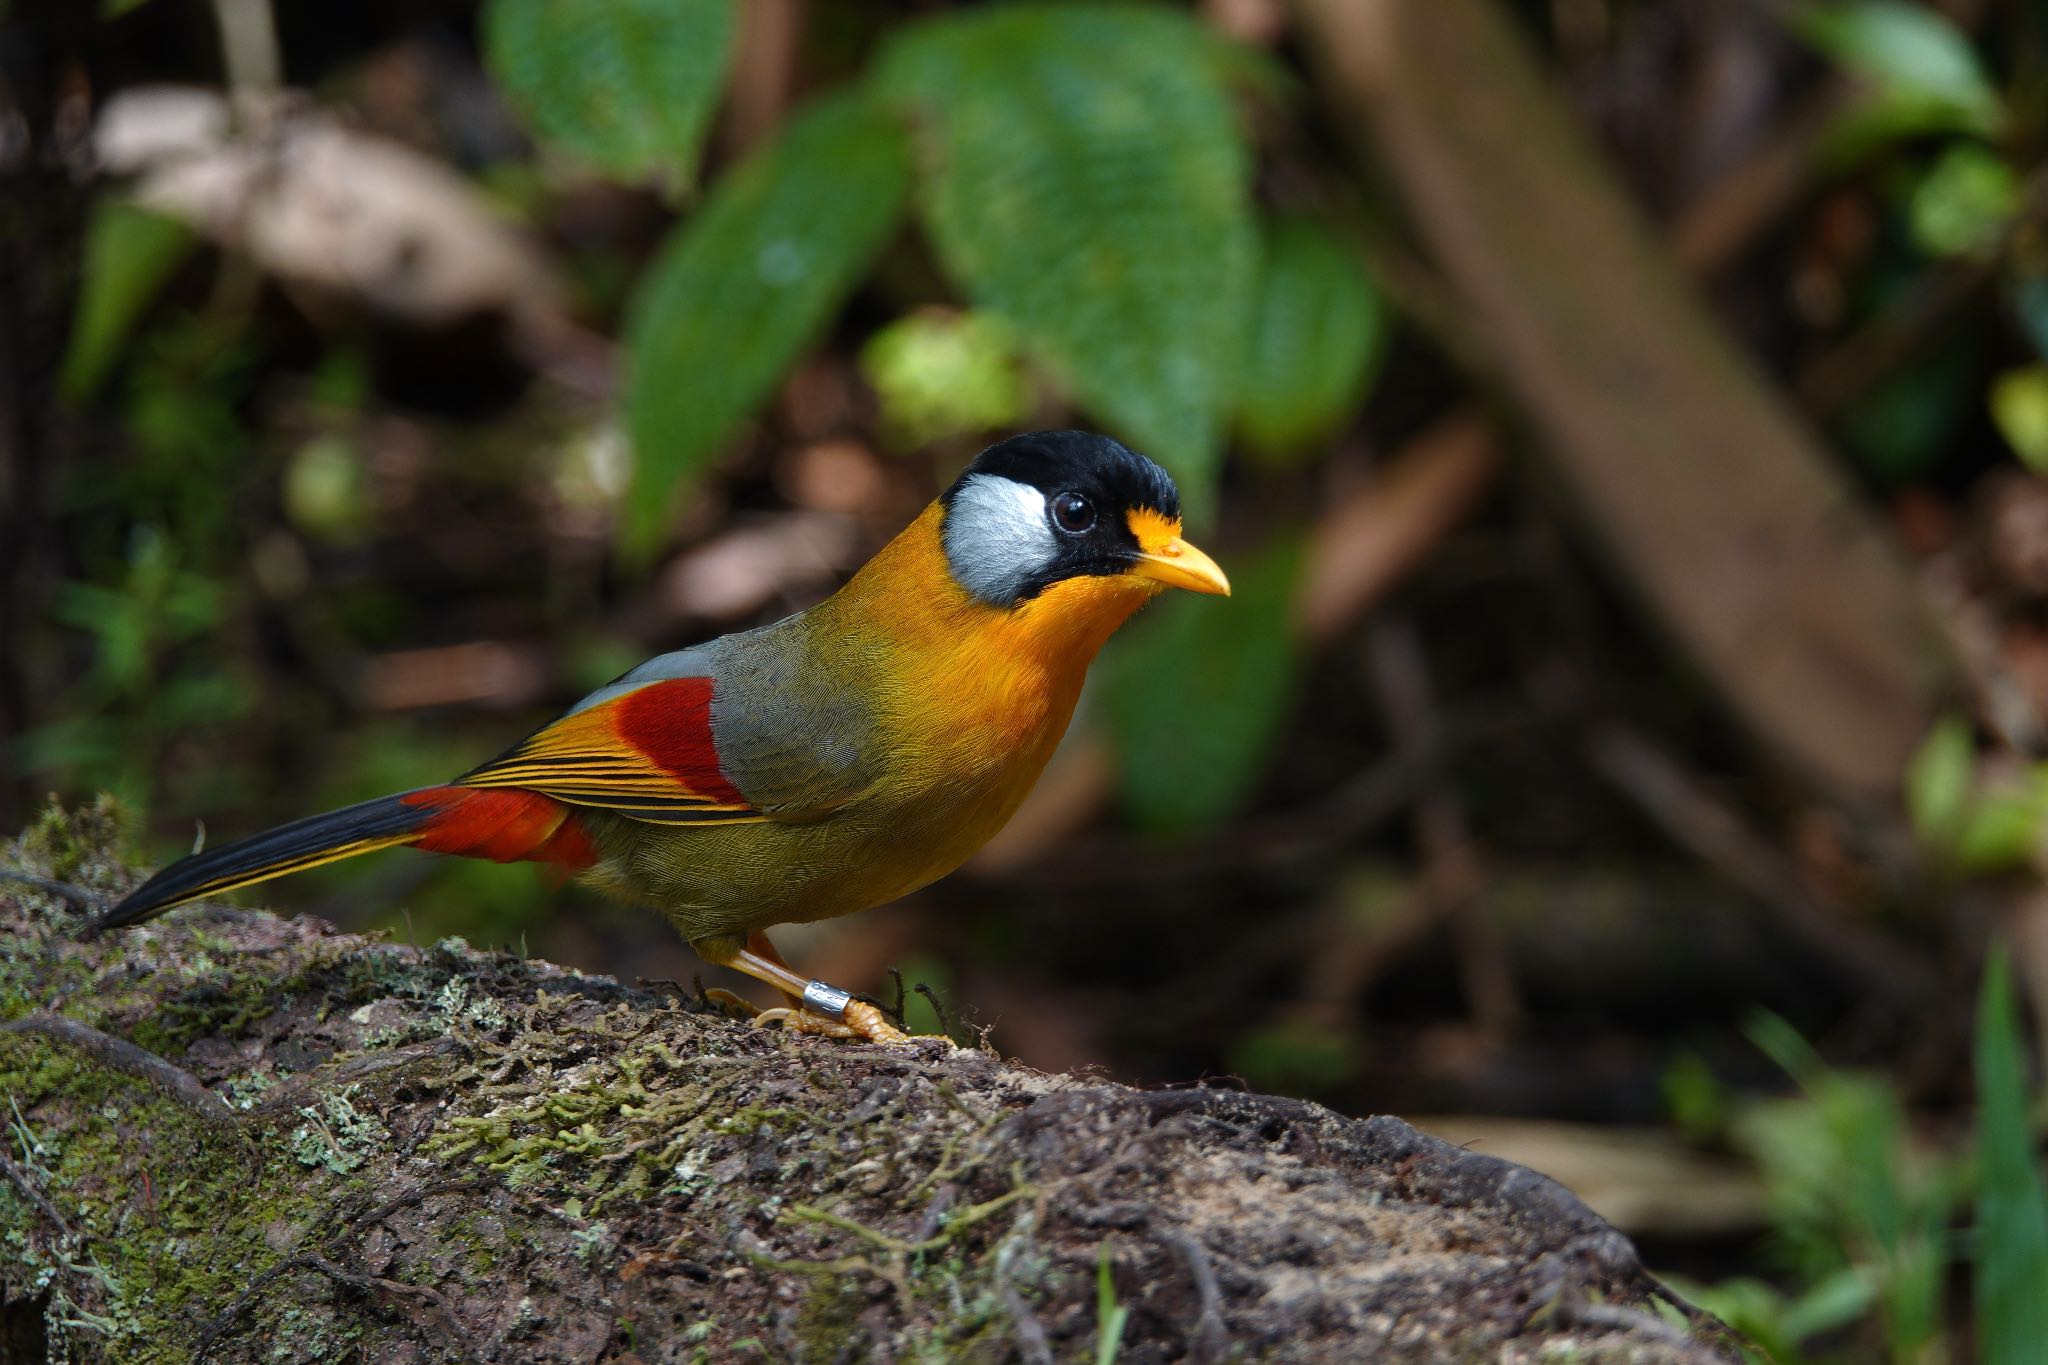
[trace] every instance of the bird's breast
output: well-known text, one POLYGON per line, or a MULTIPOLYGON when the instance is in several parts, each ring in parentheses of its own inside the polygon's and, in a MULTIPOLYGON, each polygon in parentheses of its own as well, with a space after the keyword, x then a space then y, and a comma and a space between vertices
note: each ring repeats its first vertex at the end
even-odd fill
POLYGON ((937 505, 881 552, 827 607, 819 623, 845 652, 844 672, 859 679, 873 699, 874 737, 881 756, 877 801, 928 823, 954 822, 985 839, 1015 810, 1052 754, 1071 719, 1088 667, 1108 636, 1153 594, 1148 582, 1125 575, 1064 580, 1014 607, 993 606, 968 594, 949 574, 938 532, 937 505))

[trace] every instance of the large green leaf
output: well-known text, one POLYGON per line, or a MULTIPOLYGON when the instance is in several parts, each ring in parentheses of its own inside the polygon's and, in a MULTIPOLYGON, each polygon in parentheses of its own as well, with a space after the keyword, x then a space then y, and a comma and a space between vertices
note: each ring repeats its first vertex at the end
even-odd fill
POLYGON ((1303 455, 1326 441, 1351 416, 1369 388, 1384 354, 1390 315, 1352 252, 1314 220, 1291 216, 1277 221, 1268 229, 1263 269, 1255 294, 1237 390, 1237 427, 1246 446, 1270 459, 1283 460, 1303 455))
POLYGON ((625 411, 637 458, 623 527, 629 549, 646 550, 657 536, 685 479, 700 469, 773 390, 797 356, 844 300, 900 218, 910 177, 908 143, 898 123, 856 94, 821 99, 792 119, 778 139, 720 180, 703 206, 665 245, 634 300, 627 331, 630 370, 625 411))
POLYGON ((85 240, 80 291, 60 380, 64 393, 77 400, 88 398, 98 389, 136 322, 195 243, 194 234, 181 222, 112 197, 95 204, 85 240))
POLYGON ((485 46, 493 74, 541 134, 613 176, 635 181, 656 175, 685 184, 694 172, 702 138, 723 85, 736 30, 733 0, 491 0, 484 14, 485 46))
POLYGON ((1223 599, 1175 593, 1141 620, 1102 662, 1098 693, 1117 754, 1123 803, 1140 825, 1163 832, 1211 826, 1238 810, 1250 796, 1283 725, 1299 671, 1299 647, 1292 628, 1292 600, 1302 561, 1302 542, 1291 537, 1241 565, 1231 565, 1233 596, 1223 599))
POLYGON ((1978 1356, 1987 1365, 2012 1365, 2039 1360, 2043 1344, 2048 1342, 2048 1202, 2040 1172, 2009 961, 2003 949, 1994 949, 1987 962, 1980 996, 1975 1045, 1975 1066, 1979 1108, 1975 1298, 1978 1356))
POLYGON ((1852 111, 1835 137, 1847 150, 1930 132, 1994 133, 2003 117, 1998 92, 1960 27, 1934 7, 1909 0, 1828 0, 1791 10, 1786 18, 1795 31, 1818 51, 1874 86, 1876 102, 1852 111))
POLYGON ((1170 468, 1197 519, 1212 506, 1222 427, 1250 294, 1256 243, 1247 200, 1248 152, 1230 101, 1216 39, 1184 14, 1143 6, 1020 5, 983 8, 927 22, 903 32, 884 54, 878 71, 882 91, 913 113, 921 134, 920 210, 943 264, 978 306, 1005 317, 1099 420, 1170 468))

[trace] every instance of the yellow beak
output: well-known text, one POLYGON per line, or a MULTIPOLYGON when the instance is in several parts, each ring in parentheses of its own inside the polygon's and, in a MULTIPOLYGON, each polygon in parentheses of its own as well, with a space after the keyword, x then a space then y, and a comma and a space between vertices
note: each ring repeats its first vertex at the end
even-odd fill
POLYGON ((1140 553, 1131 571, 1166 585, 1205 594, 1229 596, 1231 589, 1226 575, 1210 556, 1180 537, 1178 523, 1148 510, 1132 512, 1129 519, 1131 528, 1139 543, 1140 553))

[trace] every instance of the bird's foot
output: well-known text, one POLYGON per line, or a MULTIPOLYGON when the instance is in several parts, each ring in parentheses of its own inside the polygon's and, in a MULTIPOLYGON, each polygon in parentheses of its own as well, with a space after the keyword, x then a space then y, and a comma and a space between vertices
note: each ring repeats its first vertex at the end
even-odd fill
POLYGON ((755 1024, 781 1023, 797 1032, 897 1046, 911 1041, 911 1036, 895 1025, 874 1004, 854 999, 850 993, 824 981, 800 977, 784 962, 763 933, 755 931, 742 944, 731 937, 693 940, 693 945, 707 961, 729 966, 778 988, 790 1004, 753 1015, 755 1024))
POLYGON ((721 988, 703 988, 700 998, 705 1002, 716 1005, 730 1014, 740 1017, 746 1017, 755 1014, 756 1007, 734 992, 721 988))
POLYGON ((780 1023, 796 1032, 847 1040, 858 1040, 887 1045, 896 1045, 910 1042, 912 1037, 891 1023, 879 1008, 864 1001, 853 1000, 845 1005, 840 1019, 836 1020, 807 1009, 780 1007, 761 1012, 753 1018, 756 1025, 780 1023))

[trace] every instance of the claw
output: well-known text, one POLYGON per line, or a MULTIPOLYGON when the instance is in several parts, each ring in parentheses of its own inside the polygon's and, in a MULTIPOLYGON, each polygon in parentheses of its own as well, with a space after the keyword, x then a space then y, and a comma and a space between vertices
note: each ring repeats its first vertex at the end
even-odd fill
POLYGON ((908 1043, 911 1037, 890 1022, 879 1008, 864 1001, 854 1000, 846 1006, 843 1023, 857 1035, 873 1043, 892 1045, 908 1043))
POLYGON ((884 1045, 899 1045, 911 1041, 911 1036, 894 1026, 877 1007, 862 1001, 853 1001, 846 1007, 844 1021, 834 1021, 811 1011, 782 1007, 764 1010, 753 1017, 757 1026, 779 1023, 797 1032, 845 1040, 861 1040, 884 1045))
POLYGON ((841 1039, 855 1039, 860 1036, 845 1025, 808 1011, 787 1007, 776 1007, 762 1011, 755 1015, 752 1022, 758 1027, 780 1024, 794 1032, 841 1039))
POLYGON ((755 931, 742 943, 731 937, 715 937, 691 941, 705 960, 734 968, 780 989, 790 1005, 763 1011, 753 1016, 757 1025, 780 1023, 795 1031, 829 1037, 861 1040, 889 1046, 910 1042, 910 1036, 890 1022, 879 1008, 823 981, 803 979, 782 960, 764 934, 755 931))
POLYGON ((701 998, 707 1002, 717 1005, 729 1011, 750 1015, 754 1012, 755 1006, 735 993, 726 989, 713 987, 704 989, 701 998))

